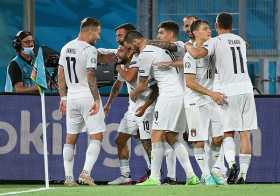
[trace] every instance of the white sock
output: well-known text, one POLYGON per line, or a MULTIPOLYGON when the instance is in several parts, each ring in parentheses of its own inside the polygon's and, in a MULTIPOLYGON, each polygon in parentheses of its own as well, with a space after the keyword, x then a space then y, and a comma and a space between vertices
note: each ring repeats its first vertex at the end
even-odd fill
POLYGON ((177 141, 173 146, 174 151, 178 160, 183 168, 186 174, 187 178, 188 178, 195 175, 190 161, 188 152, 184 145, 181 143, 177 141))
POLYGON ((230 169, 234 163, 235 165, 235 146, 234 139, 231 137, 226 137, 225 139, 224 137, 223 144, 225 158, 229 166, 230 169))
POLYGON ((176 156, 174 151, 173 148, 171 152, 170 150, 169 152, 166 156, 167 173, 167 177, 168 177, 174 180, 176 179, 176 156))
POLYGON ((160 180, 161 175, 160 170, 161 170, 161 166, 164 154, 164 147, 162 142, 155 142, 157 143, 152 143, 151 161, 151 178, 155 179, 160 180))
POLYGON ((210 174, 209 167, 205 158, 206 158, 206 154, 204 148, 195 148, 193 149, 195 158, 201 170, 202 176, 209 176, 210 174))
POLYGON ((89 145, 88 146, 86 154, 86 158, 83 170, 84 170, 90 175, 91 175, 91 171, 99 155, 101 146, 101 142, 98 140, 91 140, 89 145))
POLYGON ((218 164, 220 160, 219 161, 221 147, 219 146, 211 146, 211 155, 213 163, 213 165, 211 165, 211 168, 213 168, 218 164))
POLYGON ((69 144, 64 144, 63 153, 64 164, 65 176, 68 177, 69 177, 74 180, 73 172, 74 158, 74 151, 75 145, 69 144))
POLYGON ((120 162, 120 171, 122 176, 126 177, 130 177, 130 173, 129 160, 125 159, 121 159, 120 162))
POLYGON ((240 170, 240 174, 238 174, 244 178, 244 180, 246 180, 247 172, 250 164, 251 158, 251 154, 240 154, 239 156, 240 170))

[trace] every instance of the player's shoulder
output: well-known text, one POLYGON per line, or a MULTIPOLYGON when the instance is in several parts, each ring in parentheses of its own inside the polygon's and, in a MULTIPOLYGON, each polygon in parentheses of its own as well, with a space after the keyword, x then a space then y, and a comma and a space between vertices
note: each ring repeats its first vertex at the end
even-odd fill
POLYGON ((155 55, 158 51, 158 47, 157 47, 150 45, 146 45, 145 47, 140 53, 138 57, 138 59, 143 59, 141 58, 149 57, 149 58, 155 55))
POLYGON ((174 42, 177 46, 182 47, 184 48, 185 44, 183 41, 177 40, 179 41, 174 42))
POLYGON ((146 45, 142 52, 145 53, 154 53, 158 51, 160 48, 161 50, 161 48, 151 45, 146 45))

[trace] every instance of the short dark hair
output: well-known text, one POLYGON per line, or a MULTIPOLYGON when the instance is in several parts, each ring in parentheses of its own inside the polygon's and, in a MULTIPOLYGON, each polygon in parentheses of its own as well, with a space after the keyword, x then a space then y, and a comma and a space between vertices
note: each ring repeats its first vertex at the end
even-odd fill
POLYGON ((192 36, 195 37, 193 32, 199 29, 199 28, 202 24, 206 24, 209 25, 208 21, 204 20, 197 20, 195 21, 191 24, 190 29, 192 36))
POLYGON ((114 29, 116 31, 120 29, 124 29, 128 32, 131 31, 136 30, 135 26, 129 23, 126 23, 122 24, 118 26, 114 29))
POLYGON ((81 22, 80 29, 81 31, 84 30, 89 27, 97 27, 101 25, 101 24, 97 19, 89 17, 84 18, 81 22))
POLYGON ((163 28, 167 30, 167 31, 171 31, 177 36, 179 32, 179 28, 178 24, 173 21, 163 21, 165 22, 161 22, 158 26, 158 30, 159 28, 163 28))
POLYGON ((132 43, 134 39, 138 39, 143 38, 145 37, 139 32, 135 30, 131 31, 129 31, 126 35, 124 39, 124 42, 131 43, 132 43))
POLYGON ((217 22, 220 28, 227 29, 232 29, 232 22, 233 20, 231 14, 224 12, 220 13, 217 17, 217 22))
POLYGON ((197 20, 195 21, 191 24, 190 29, 190 30, 192 34, 195 30, 199 30, 198 29, 202 24, 206 24, 209 25, 208 21, 204 20, 197 20))

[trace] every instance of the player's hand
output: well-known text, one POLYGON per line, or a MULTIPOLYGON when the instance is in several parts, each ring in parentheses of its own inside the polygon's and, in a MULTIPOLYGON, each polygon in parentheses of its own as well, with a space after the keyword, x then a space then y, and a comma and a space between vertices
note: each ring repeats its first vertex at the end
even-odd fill
POLYGON ((94 101, 89 111, 89 115, 94 115, 98 113, 100 106, 100 101, 98 100, 99 101, 94 101))
POLYGON ((190 43, 188 41, 185 45, 185 50, 187 51, 192 47, 194 46, 190 43))
POLYGON ((219 105, 227 104, 226 99, 225 101, 226 97, 224 94, 223 94, 219 92, 212 92, 211 95, 210 95, 213 100, 219 105))
POLYGON ((132 91, 129 96, 130 96, 131 100, 134 102, 136 102, 137 98, 137 95, 135 91, 132 91))
POLYGON ((138 117, 144 116, 143 115, 145 112, 146 108, 143 104, 143 106, 141 106, 138 108, 137 109, 135 115, 138 117))
POLYGON ((104 106, 104 112, 106 116, 108 115, 111 105, 108 103, 107 102, 104 106))
POLYGON ((171 68, 172 67, 171 64, 173 62, 158 62, 160 63, 156 63, 155 66, 156 66, 160 69, 167 70, 171 68))
POLYGON ((59 106, 59 111, 64 115, 66 112, 66 102, 67 104, 66 100, 62 100, 61 98, 59 106))

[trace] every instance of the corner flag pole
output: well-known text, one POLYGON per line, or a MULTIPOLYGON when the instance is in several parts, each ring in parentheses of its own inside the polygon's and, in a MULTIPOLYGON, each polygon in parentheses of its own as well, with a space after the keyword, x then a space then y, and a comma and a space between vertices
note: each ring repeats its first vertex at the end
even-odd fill
POLYGON ((44 162, 45 178, 45 188, 48 189, 49 189, 49 181, 48 164, 48 157, 47 146, 47 142, 46 125, 46 120, 45 103, 45 94, 43 90, 40 94, 41 99, 42 115, 42 121, 43 137, 43 146, 44 162))
POLYGON ((33 81, 37 86, 40 93, 41 100, 42 120, 43 143, 44 165, 45 175, 45 188, 49 190, 49 186, 48 161, 47 142, 46 125, 46 121, 45 102, 45 93, 44 91, 49 88, 48 87, 46 80, 44 61, 42 49, 40 46, 38 52, 36 59, 35 57, 35 62, 33 67, 32 70, 31 76, 30 76, 33 81))

